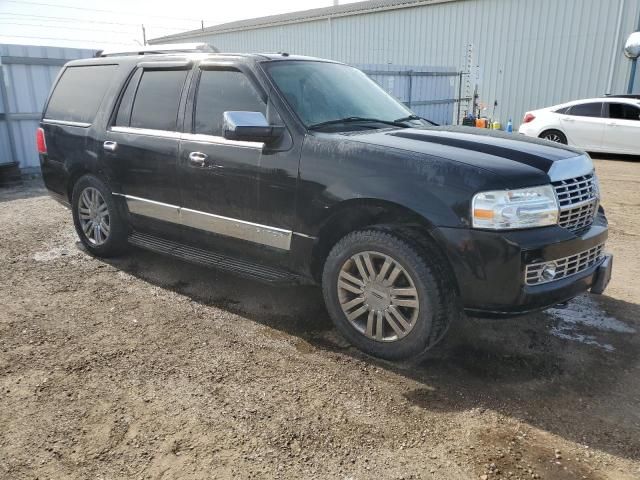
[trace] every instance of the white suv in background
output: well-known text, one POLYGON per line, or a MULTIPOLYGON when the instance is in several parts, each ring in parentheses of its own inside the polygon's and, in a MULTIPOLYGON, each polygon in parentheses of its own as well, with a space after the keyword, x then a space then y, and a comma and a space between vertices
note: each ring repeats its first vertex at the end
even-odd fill
POLYGON ((519 129, 520 133, 528 136, 537 137, 560 143, 567 144, 591 152, 640 155, 640 96, 613 96, 575 101, 538 110, 527 112, 519 129))

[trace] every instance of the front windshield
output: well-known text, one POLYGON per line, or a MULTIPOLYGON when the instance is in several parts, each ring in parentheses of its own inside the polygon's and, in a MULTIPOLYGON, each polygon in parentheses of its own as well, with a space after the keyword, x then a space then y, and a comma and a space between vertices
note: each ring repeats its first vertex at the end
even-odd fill
POLYGON ((386 92, 360 70, 343 64, 311 61, 279 61, 267 64, 267 69, 271 77, 290 105, 307 127, 336 120, 355 117, 381 120, 392 122, 412 116, 412 112, 386 92))

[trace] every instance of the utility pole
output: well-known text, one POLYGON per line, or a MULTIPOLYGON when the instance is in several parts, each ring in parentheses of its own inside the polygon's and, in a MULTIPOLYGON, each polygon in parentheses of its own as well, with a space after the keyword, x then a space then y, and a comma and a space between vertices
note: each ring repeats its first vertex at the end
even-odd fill
MULTIPOLYGON (((632 63, 627 92, 627 94, 633 94, 635 80, 637 68, 638 61, 638 57, 636 57, 632 59, 632 63)), ((640 16, 639 14, 638 22, 638 26, 636 31, 640 32, 640 16)))
POLYGON ((204 33, 204 22, 205 21, 201 20, 201 29, 204 33))
POLYGON ((145 46, 147 45, 146 36, 146 31, 143 23, 141 26, 142 30, 143 44, 145 46))

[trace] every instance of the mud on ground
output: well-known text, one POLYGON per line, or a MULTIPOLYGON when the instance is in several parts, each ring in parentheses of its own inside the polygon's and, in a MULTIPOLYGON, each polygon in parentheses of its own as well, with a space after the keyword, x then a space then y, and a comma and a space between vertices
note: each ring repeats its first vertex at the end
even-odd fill
POLYGON ((511 320, 464 319, 423 363, 386 363, 364 356, 344 343, 331 326, 316 288, 274 288, 138 250, 116 260, 93 259, 78 247, 69 212, 50 199, 38 183, 0 192, 0 479, 173 478, 500 479, 640 479, 640 258, 640 162, 609 160, 596 162, 612 229, 608 248, 616 255, 613 281, 606 295, 578 297, 568 308, 511 320))

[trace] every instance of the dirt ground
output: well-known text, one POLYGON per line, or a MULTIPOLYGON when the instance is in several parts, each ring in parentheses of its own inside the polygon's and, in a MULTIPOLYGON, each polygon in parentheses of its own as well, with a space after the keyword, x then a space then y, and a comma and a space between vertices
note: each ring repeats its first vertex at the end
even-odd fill
POLYGON ((640 293, 640 161, 601 160, 596 162, 611 227, 608 249, 616 255, 613 281, 605 296, 581 296, 566 308, 506 321, 466 319, 455 326, 447 339, 424 362, 395 364, 371 359, 345 344, 332 328, 317 288, 272 288, 139 250, 115 260, 94 259, 79 248, 69 212, 49 198, 38 182, 0 192, 0 479, 109 479, 292 478, 371 479, 640 479, 640 293))

